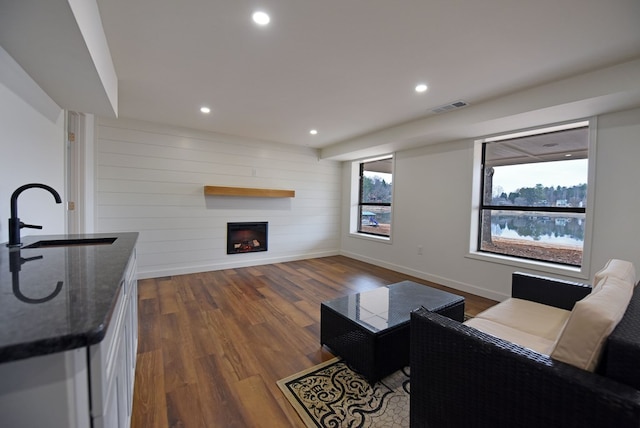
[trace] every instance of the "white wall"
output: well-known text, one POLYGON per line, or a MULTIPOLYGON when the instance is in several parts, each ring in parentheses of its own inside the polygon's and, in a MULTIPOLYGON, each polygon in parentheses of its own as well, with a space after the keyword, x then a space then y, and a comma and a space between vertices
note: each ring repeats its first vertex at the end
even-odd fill
MULTIPOLYGON (((469 248, 469 230, 472 190, 473 140, 427 146, 397 153, 394 178, 394 215, 391 245, 353 237, 348 233, 349 183, 350 162, 343 163, 342 254, 381 265, 462 290, 500 300, 510 294, 511 272, 524 269, 465 257, 469 248), (417 245, 424 245, 423 255, 417 255, 417 245)), ((590 272, 591 277, 610 257, 631 260, 640 271, 640 223, 637 219, 640 208, 640 199, 637 186, 640 180, 640 108, 598 117, 596 167, 595 196, 595 211, 593 220, 593 239, 590 272)))
POLYGON ((24 184, 35 182, 43 183, 51 186, 58 191, 63 199, 63 204, 56 204, 51 194, 41 189, 31 189, 22 193, 18 200, 18 215, 24 223, 42 225, 44 229, 22 229, 21 236, 44 234, 59 234, 65 232, 64 177, 64 115, 62 110, 51 100, 4 50, 0 46, 0 128, 2 132, 0 138, 0 218, 0 242, 6 242, 8 238, 8 219, 10 215, 10 197, 14 190, 24 184))
POLYGON ((214 134, 130 120, 101 119, 97 121, 96 169, 96 232, 127 231, 140 231, 138 250, 139 274, 141 278, 190 273, 338 254, 340 234, 341 164, 335 161, 319 161, 315 150, 214 134), (226 255, 226 224, 238 221, 269 221, 268 252, 226 255), (295 198, 256 198, 203 196, 204 185, 286 189, 296 190, 295 198))
POLYGON ((594 224, 594 244, 592 248, 592 274, 610 258, 626 259, 633 262, 640 276, 640 223, 638 214, 640 210, 640 108, 623 112, 601 116, 598 121, 598 145, 597 149, 595 213, 594 224))

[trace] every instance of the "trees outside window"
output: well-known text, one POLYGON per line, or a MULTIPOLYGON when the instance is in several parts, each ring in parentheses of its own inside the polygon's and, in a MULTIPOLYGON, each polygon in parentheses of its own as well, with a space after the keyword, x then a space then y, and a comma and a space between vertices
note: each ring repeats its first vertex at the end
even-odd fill
POLYGON ((393 174, 393 157, 388 157, 371 160, 363 161, 359 163, 359 187, 358 210, 358 222, 357 231, 360 233, 389 237, 391 236, 392 196, 393 174))

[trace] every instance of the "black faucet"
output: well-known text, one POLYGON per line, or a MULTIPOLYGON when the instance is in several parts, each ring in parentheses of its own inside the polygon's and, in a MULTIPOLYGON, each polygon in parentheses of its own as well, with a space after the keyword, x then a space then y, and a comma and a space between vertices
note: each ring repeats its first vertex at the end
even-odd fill
POLYGON ((21 257, 21 249, 10 251, 10 269, 12 276, 13 293, 20 301, 32 304, 43 303, 51 300, 59 294, 63 285, 63 281, 58 281, 53 292, 46 296, 41 298, 33 298, 25 296, 20 289, 20 284, 19 275, 22 265, 27 262, 34 260, 39 260, 45 258, 42 255, 26 258, 21 257))
POLYGON ((26 224, 21 222, 18 217, 17 200, 19 195, 24 191, 31 188, 40 188, 49 191, 53 196, 58 205, 62 202, 59 193, 48 185, 37 183, 30 183, 17 188, 13 193, 11 197, 11 216, 9 219, 9 241, 7 245, 9 247, 19 247, 22 245, 20 235, 20 228, 27 228, 42 229, 42 226, 26 224))

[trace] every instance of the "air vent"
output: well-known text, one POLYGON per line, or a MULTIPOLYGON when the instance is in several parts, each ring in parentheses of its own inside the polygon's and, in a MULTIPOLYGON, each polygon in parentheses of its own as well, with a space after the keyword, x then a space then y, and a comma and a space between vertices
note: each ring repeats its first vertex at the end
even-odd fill
POLYGON ((436 113, 441 113, 465 107, 469 105, 466 101, 459 100, 452 103, 444 105, 438 107, 433 109, 432 111, 436 113))

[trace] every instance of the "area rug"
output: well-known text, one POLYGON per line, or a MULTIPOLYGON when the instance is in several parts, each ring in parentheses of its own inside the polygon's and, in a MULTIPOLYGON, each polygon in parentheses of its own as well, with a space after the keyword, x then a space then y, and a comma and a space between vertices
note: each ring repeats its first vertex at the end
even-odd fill
POLYGON ((278 381, 277 384, 308 427, 409 427, 409 368, 407 367, 390 375, 372 386, 361 376, 352 370, 338 357, 278 381))

